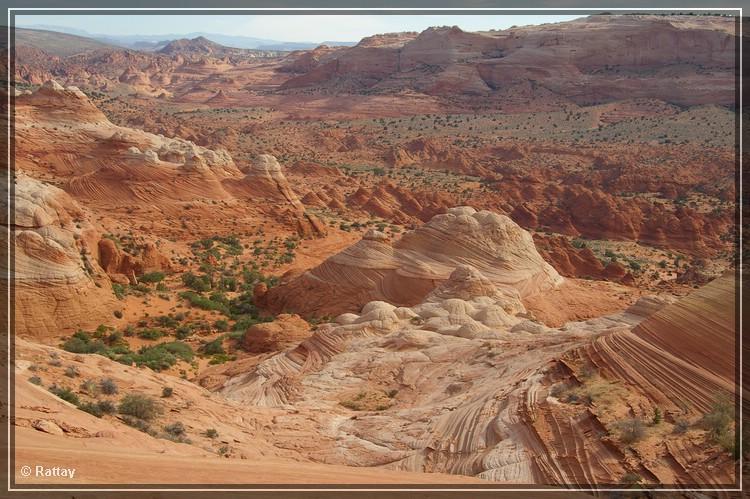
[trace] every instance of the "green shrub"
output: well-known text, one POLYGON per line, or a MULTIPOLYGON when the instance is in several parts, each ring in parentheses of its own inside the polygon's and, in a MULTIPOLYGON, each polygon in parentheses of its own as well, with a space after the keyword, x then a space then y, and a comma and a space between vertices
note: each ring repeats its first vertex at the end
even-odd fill
POLYGON ((126 416, 122 418, 124 423, 138 430, 156 437, 156 433, 151 429, 149 423, 140 418, 134 417, 130 417, 126 416))
POLYGON ((708 430, 710 438, 715 442, 719 442, 731 429, 731 425, 734 420, 734 403, 728 395, 724 394, 719 394, 712 403, 711 411, 703 416, 702 421, 702 425, 708 430))
POLYGON ((175 328, 180 324, 177 320, 172 317, 163 315, 156 318, 156 322, 157 322, 159 326, 169 328, 175 328))
POLYGON ((113 414, 116 412, 116 408, 114 404, 107 400, 92 402, 86 402, 80 405, 78 408, 93 415, 100 418, 106 414, 113 414))
POLYGON ((117 299, 123 299, 126 295, 127 294, 126 289, 122 284, 116 283, 112 283, 112 288, 115 295, 117 299))
POLYGON ((158 405, 155 400, 148 396, 140 393, 131 393, 122 398, 118 407, 118 412, 121 414, 134 417, 146 421, 151 420, 161 414, 161 409, 158 405))
POLYGON ((229 325, 228 321, 224 320, 219 320, 215 321, 214 326, 217 330, 223 332, 228 330, 229 329, 229 325))
POLYGON ((209 438, 214 439, 218 437, 218 431, 212 428, 210 428, 205 431, 204 435, 209 438))
POLYGON ((41 385, 42 383, 42 381, 40 377, 36 375, 35 375, 30 378, 29 377, 29 382, 36 385, 41 385))
POLYGON ((191 347, 187 344, 183 342, 179 341, 174 341, 157 345, 157 347, 160 347, 171 353, 175 355, 179 358, 187 362, 193 361, 194 353, 191 347))
POLYGON ((138 332, 138 337, 143 339, 150 340, 156 340, 162 337, 163 333, 159 330, 151 328, 146 328, 148 329, 143 329, 138 332))
POLYGON ((169 387, 164 387, 162 390, 162 397, 165 398, 171 397, 173 394, 173 388, 169 387))
POLYGON ((226 362, 235 360, 236 358, 235 356, 231 356, 226 354, 214 354, 209 362, 210 365, 215 365, 222 364, 226 362))
POLYGON ((253 292, 251 291, 246 291, 229 301, 229 309, 232 316, 241 316, 248 315, 252 317, 258 317, 258 310, 254 303, 253 292))
POLYGON ((97 405, 100 411, 104 414, 116 414, 117 410, 116 406, 111 401, 107 400, 101 400, 97 401, 97 405))
POLYGON ((136 353, 131 352, 115 360, 125 364, 130 364, 134 363, 138 366, 145 366, 155 371, 159 371, 167 369, 176 364, 179 358, 188 362, 192 360, 194 353, 188 344, 177 341, 164 343, 151 346, 144 346, 136 353))
POLYGON ((99 384, 99 388, 103 394, 108 395, 113 395, 118 393, 118 388, 114 380, 110 378, 103 378, 99 384))
POLYGON ((77 395, 69 388, 63 387, 59 387, 56 385, 52 385, 49 389, 50 392, 56 396, 64 400, 77 406, 81 403, 77 395))
POLYGON ((153 272, 144 274, 139 277, 139 281, 146 283, 156 283, 161 282, 165 277, 165 273, 156 271, 158 272, 153 272))
POLYGON ((101 411, 96 403, 89 402, 85 402, 79 406, 79 409, 83 411, 91 414, 99 418, 101 418, 105 414, 101 411))
POLYGON ((690 426, 690 422, 687 419, 681 418, 680 419, 676 419, 674 425, 673 432, 679 434, 684 433, 688 430, 690 426))
POLYGON ((99 386, 92 380, 87 380, 82 382, 80 386, 80 390, 89 395, 94 396, 98 395, 99 391, 99 386))
POLYGON ((632 418, 619 423, 620 439, 623 443, 629 444, 638 441, 644 437, 645 433, 645 429, 642 421, 638 418, 632 418))
POLYGON ((182 275, 182 280, 185 285, 195 291, 200 292, 206 292, 211 290, 213 286, 210 277, 206 275, 200 276, 195 275, 191 272, 188 272, 182 275))
POLYGON ((188 325, 180 325, 180 326, 176 328, 175 333, 176 338, 179 339, 185 339, 189 337, 193 333, 192 328, 188 325))
POLYGON ((174 436, 178 436, 185 435, 186 431, 184 425, 180 422, 174 422, 163 427, 165 432, 174 436))
POLYGON ((225 352, 222 344, 223 342, 221 337, 205 344, 202 349, 202 352, 207 355, 211 355, 224 354, 225 352))
POLYGON ((65 370, 64 374, 68 377, 73 378, 80 376, 78 368, 74 366, 68 366, 65 370))
POLYGON ((212 310, 218 311, 226 315, 230 314, 229 310, 226 304, 214 301, 193 291, 185 291, 180 293, 179 294, 180 298, 187 300, 191 305, 205 310, 214 311, 212 310))
POLYGON ((98 353, 105 353, 107 349, 105 344, 100 340, 95 340, 90 337, 89 334, 83 331, 78 331, 76 333, 63 343, 62 348, 68 352, 85 354, 98 353))
POLYGON ((247 315, 239 318, 232 327, 233 331, 238 331, 243 333, 252 326, 265 321, 261 319, 247 315))

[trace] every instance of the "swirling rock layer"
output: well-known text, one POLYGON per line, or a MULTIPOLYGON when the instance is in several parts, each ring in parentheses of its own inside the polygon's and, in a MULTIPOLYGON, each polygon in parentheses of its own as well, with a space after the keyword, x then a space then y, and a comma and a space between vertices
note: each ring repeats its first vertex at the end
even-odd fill
POLYGON ((523 297, 558 286, 563 281, 555 270, 539 256, 530 235, 507 217, 484 211, 464 207, 451 209, 445 214, 436 216, 423 226, 405 234, 397 241, 391 244, 383 234, 373 230, 367 233, 361 241, 327 260, 319 266, 281 285, 258 297, 262 305, 274 311, 292 311, 305 314, 330 315, 356 310, 369 301, 382 300, 395 305, 414 305, 422 300, 440 283, 446 280, 459 265, 468 265, 476 268, 509 299, 519 301, 523 297))

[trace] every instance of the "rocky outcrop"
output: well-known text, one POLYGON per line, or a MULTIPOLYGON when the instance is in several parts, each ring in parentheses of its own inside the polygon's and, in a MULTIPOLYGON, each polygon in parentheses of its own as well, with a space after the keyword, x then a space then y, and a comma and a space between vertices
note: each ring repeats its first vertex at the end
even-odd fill
POLYGON ((279 352, 295 346, 300 342, 311 336, 310 325, 297 315, 280 314, 273 321, 254 325, 247 329, 242 338, 242 347, 249 352, 258 353, 279 352))
POLYGON ((261 305, 273 311, 292 311, 303 314, 330 315, 357 310, 364 304, 373 300, 382 300, 398 306, 414 305, 422 300, 461 265, 470 265, 478 270, 510 300, 520 301, 522 297, 559 285, 563 280, 556 271, 538 255, 530 235, 506 217, 486 211, 477 211, 468 207, 450 209, 446 214, 435 216, 425 225, 405 234, 396 242, 390 243, 385 234, 374 230, 367 232, 361 241, 327 260, 319 266, 270 290, 261 298, 261 305))
POLYGON ((112 280, 122 283, 137 283, 137 277, 145 273, 171 270, 171 265, 169 259, 161 253, 155 244, 150 242, 145 244, 140 248, 138 256, 127 253, 120 249, 112 239, 102 238, 98 244, 99 263, 112 280))
POLYGON ((327 462, 383 466, 389 469, 464 474, 502 483, 575 484, 585 485, 618 483, 631 473, 644 483, 731 483, 734 469, 732 459, 698 429, 668 431, 683 418, 693 421, 710 409, 714 395, 732 389, 733 366, 731 362, 733 330, 733 290, 730 278, 723 278, 676 303, 657 297, 644 298, 622 313, 552 329, 527 318, 523 310, 509 308, 504 294, 476 269, 463 264, 417 306, 401 307, 381 301, 368 302, 359 313, 346 313, 321 326, 302 343, 226 380, 218 393, 250 407, 294 407, 295 411, 281 424, 292 428, 314 420, 322 438, 335 439, 335 448, 315 447, 316 455, 327 462), (657 406, 664 421, 634 442, 621 437, 622 423, 629 417, 652 418, 657 406))
POLYGON ((560 274, 567 277, 575 277, 605 279, 626 283, 632 283, 633 275, 618 262, 614 261, 604 264, 593 252, 589 247, 575 248, 568 239, 562 236, 546 236, 539 234, 534 234, 534 239, 537 248, 545 260, 551 263, 560 274))
POLYGON ((223 148, 209 149, 180 138, 171 138, 113 124, 99 111, 83 93, 72 87, 66 89, 51 81, 32 94, 19 96, 16 102, 18 167, 34 175, 52 175, 60 179, 62 188, 77 199, 93 204, 106 205, 115 200, 122 205, 157 205, 168 210, 181 209, 182 204, 203 201, 207 203, 244 201, 255 211, 271 213, 280 221, 304 236, 315 237, 326 233, 326 226, 307 212, 284 176, 278 161, 272 156, 262 155, 254 162, 238 167, 229 153, 223 148), (48 147, 51 140, 58 145, 53 148, 48 147))
MULTIPOLYGON (((405 225, 428 221, 436 215, 444 213, 448 207, 455 206, 455 197, 447 193, 438 190, 418 189, 408 189, 393 182, 385 180, 372 187, 361 187, 346 198, 344 208, 360 210, 372 216, 388 220, 405 225)), ((334 198, 327 203, 328 207, 339 208, 338 199, 334 198)))
POLYGON ((262 154, 241 171, 246 174, 242 179, 229 179, 225 182, 225 186, 235 197, 247 197, 257 202, 271 203, 266 209, 275 208, 275 216, 283 220, 285 219, 296 225, 298 233, 304 237, 314 237, 325 235, 327 231, 326 227, 313 214, 308 213, 284 175, 280 163, 273 155, 262 154))
POLYGON ((79 329, 92 329, 113 320, 113 313, 117 308, 110 281, 96 261, 97 248, 96 243, 100 233, 89 221, 82 209, 62 190, 19 173, 15 184, 14 215, 12 232, 15 254, 13 273, 15 316, 15 334, 40 340, 69 334, 79 329))
POLYGON ((287 80, 282 88, 289 89, 304 87, 389 93, 408 89, 448 98, 480 96, 520 106, 531 99, 549 102, 561 101, 589 104, 632 98, 654 98, 682 105, 711 103, 732 106, 734 99, 732 87, 735 43, 734 24, 730 18, 713 17, 699 19, 694 16, 646 16, 605 14, 591 16, 567 22, 476 33, 465 32, 455 26, 430 28, 415 36, 396 36, 381 43, 363 41, 356 46, 338 51, 310 67, 307 72, 287 80), (671 74, 665 67, 675 68, 671 74))

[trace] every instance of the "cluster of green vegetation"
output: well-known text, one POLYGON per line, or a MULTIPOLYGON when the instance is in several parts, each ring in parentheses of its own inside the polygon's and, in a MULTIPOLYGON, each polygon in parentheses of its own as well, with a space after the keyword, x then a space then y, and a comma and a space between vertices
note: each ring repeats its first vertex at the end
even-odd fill
MULTIPOLYGON (((124 299, 125 296, 130 295, 142 296, 150 294, 153 289, 144 282, 140 282, 137 284, 126 284, 128 285, 112 282, 112 288, 113 292, 118 299, 124 299)), ((157 290, 159 290, 161 283, 157 284, 157 290)), ((150 276, 152 274, 145 274, 150 276)))
MULTIPOLYGON (((98 383, 93 380, 87 380, 81 383, 80 390, 85 394, 95 400, 83 401, 75 391, 69 387, 62 387, 55 384, 51 385, 48 389, 54 395, 74 405, 79 409, 100 418, 107 414, 115 414, 117 410, 113 402, 106 399, 98 399, 102 395, 112 395, 117 393, 117 386, 110 378, 104 378, 98 383)), ((34 383, 41 385, 41 379, 34 383)))
MULTIPOLYGON (((112 331, 106 333, 96 332, 92 334, 82 331, 78 331, 63 343, 62 348, 72 353, 93 354, 99 354, 121 363, 128 365, 146 366, 156 371, 167 369, 173 366, 180 360, 187 362, 192 361, 194 353, 190 346, 180 341, 166 342, 151 346, 143 346, 136 352, 132 351, 120 332, 112 331)), ((145 329, 150 334, 141 336, 150 339, 154 338, 152 334, 159 333, 157 337, 161 337, 161 333, 157 330, 145 329)))
POLYGON ((727 394, 721 394, 714 400, 710 411, 703 416, 701 423, 708 432, 710 440, 732 454, 735 458, 738 457, 739 448, 736 444, 736 439, 734 427, 735 417, 735 406, 733 401, 727 394))

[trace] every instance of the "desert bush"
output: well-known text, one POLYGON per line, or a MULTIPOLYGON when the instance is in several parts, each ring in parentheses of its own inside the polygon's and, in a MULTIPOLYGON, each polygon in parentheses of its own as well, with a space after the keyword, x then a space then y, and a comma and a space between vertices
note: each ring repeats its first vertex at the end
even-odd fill
POLYGON ((164 426, 164 431, 169 434, 175 436, 182 436, 186 434, 185 426, 180 422, 175 422, 164 426))
POLYGON ((68 352, 85 354, 98 353, 104 353, 107 349, 105 344, 100 340, 92 339, 90 335, 82 330, 75 333, 63 343, 62 348, 68 352))
POLYGON ((132 393, 123 397, 118 407, 118 412, 121 414, 134 417, 146 421, 152 420, 161 413, 161 409, 153 398, 141 393, 132 393))
POLYGON ((149 283, 157 283, 162 281, 166 277, 164 272, 155 272, 147 273, 142 275, 138 278, 140 282, 149 283))
POLYGON ((138 430, 153 436, 156 436, 156 432, 151 429, 150 424, 146 421, 142 419, 135 417, 123 416, 122 420, 124 423, 138 430))
POLYGON ((93 402, 86 402, 79 405, 79 409, 89 413, 99 418, 106 414, 114 414, 116 411, 116 407, 112 402, 105 400, 101 401, 93 402))
POLYGON ((711 411, 703 416, 702 421, 702 425, 708 430, 711 437, 715 439, 720 436, 726 433, 734 419, 734 405, 731 400, 727 395, 722 394, 716 397, 712 404, 711 411))
POLYGON ((42 383, 42 381, 40 377, 35 375, 29 378, 29 382, 36 385, 41 385, 42 383))
POLYGON ((207 355, 226 354, 222 344, 224 339, 220 337, 216 339, 205 344, 202 348, 202 352, 207 355))
POLYGON ((173 388, 169 387, 164 387, 162 390, 162 397, 165 398, 171 397, 173 394, 173 388))
POLYGON ((126 289, 122 284, 116 283, 112 283, 112 289, 117 299, 123 299, 126 295, 127 294, 126 289))
POLYGON ((207 429, 204 433, 205 436, 209 438, 214 439, 218 437, 218 432, 216 429, 210 428, 211 429, 207 429))
POLYGON ((195 291, 200 292, 204 292, 212 290, 212 283, 210 278, 208 275, 204 275, 200 276, 196 275, 191 272, 186 272, 188 273, 183 274, 182 279, 183 283, 189 288, 195 291))
POLYGON ((56 396, 64 400, 77 406, 81 403, 77 395, 70 388, 64 387, 60 387, 54 384, 49 387, 49 391, 56 396))
POLYGON ((117 412, 117 408, 114 403, 108 400, 101 400, 97 401, 97 405, 100 411, 105 414, 114 414, 117 412))
POLYGON ((185 339, 189 337, 193 332, 192 328, 188 325, 182 325, 178 327, 177 327, 175 331, 175 335, 177 339, 185 339))
POLYGON ((96 396, 99 392, 99 388, 97 384, 92 380, 87 380, 82 382, 80 386, 80 390, 87 394, 92 396, 96 396))
POLYGON ((236 358, 235 356, 231 356, 227 354, 217 354, 213 355, 209 362, 209 365, 216 365, 226 363, 226 362, 235 360, 236 358))
POLYGON ((137 334, 137 336, 142 339, 151 340, 156 340, 162 337, 163 333, 160 330, 151 328, 141 329, 137 334))
POLYGON ((108 395, 113 395, 118 393, 118 388, 114 380, 110 378, 103 378, 99 384, 99 388, 103 394, 108 395))
POLYGON ((620 422, 618 426, 620 434, 619 437, 623 443, 630 444, 638 441, 645 436, 645 428, 642 421, 638 418, 633 418, 620 422))
POLYGON ((690 427, 690 423, 687 419, 679 418, 675 420, 673 432, 679 434, 685 433, 690 427))
POLYGON ((64 372, 65 376, 72 378, 78 377, 79 375, 79 371, 77 367, 75 366, 68 366, 65 370, 64 372))
POLYGON ((192 291, 186 291, 179 293, 179 297, 188 301, 190 305, 205 310, 214 311, 218 311, 226 315, 230 314, 229 310, 226 304, 211 299, 192 291))
POLYGON ((159 326, 167 328, 175 328, 179 326, 179 321, 172 317, 165 315, 163 315, 156 318, 156 321, 159 326))

